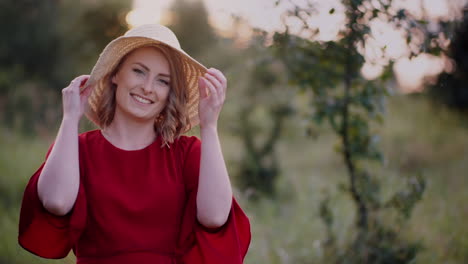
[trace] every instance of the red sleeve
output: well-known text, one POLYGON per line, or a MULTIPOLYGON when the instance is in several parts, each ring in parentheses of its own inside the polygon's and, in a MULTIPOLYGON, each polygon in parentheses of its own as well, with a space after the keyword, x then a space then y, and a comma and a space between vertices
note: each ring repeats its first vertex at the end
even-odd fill
POLYGON ((189 246, 188 250, 184 250, 183 263, 196 264, 217 264, 221 263, 228 264, 241 264, 247 252, 251 240, 250 225, 249 220, 234 198, 233 199, 231 210, 227 221, 222 227, 215 229, 208 229, 198 222, 196 216, 196 197, 197 193, 200 163, 201 141, 194 137, 189 137, 185 143, 185 158, 183 172, 188 197, 182 229, 182 242, 189 246))
MULTIPOLYGON (((29 181, 24 192, 20 214, 18 242, 25 249, 32 253, 41 257, 54 259, 63 258, 67 256, 83 229, 86 216, 86 204, 84 192, 81 182, 80 184, 78 196, 73 209, 70 213, 64 216, 57 216, 48 212, 43 206, 39 199, 37 191, 37 183, 41 172, 44 166, 44 162, 37 171, 32 176, 29 181)), ((53 146, 51 146, 46 157, 48 156, 53 146)))

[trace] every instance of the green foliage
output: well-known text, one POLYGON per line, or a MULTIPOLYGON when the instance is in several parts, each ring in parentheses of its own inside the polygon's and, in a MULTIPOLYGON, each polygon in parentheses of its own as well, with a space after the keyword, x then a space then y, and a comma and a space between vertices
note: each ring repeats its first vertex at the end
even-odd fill
MULTIPOLYGON (((336 41, 324 42, 291 34, 289 28, 284 32, 274 34, 274 52, 284 63, 289 75, 290 83, 306 90, 312 91, 312 96, 309 100, 312 111, 308 119, 320 125, 326 122, 340 140, 335 149, 342 157, 348 173, 348 184, 340 188, 349 195, 355 206, 356 212, 354 237, 342 253, 332 254, 340 248, 336 245, 330 245, 327 260, 337 263, 411 263, 421 247, 400 237, 394 226, 384 223, 380 218, 386 208, 394 208, 406 218, 410 216, 416 202, 420 200, 425 189, 425 180, 420 176, 411 178, 410 184, 402 190, 395 193, 388 202, 382 201, 381 184, 378 175, 368 168, 372 161, 377 161, 382 165, 383 155, 377 146, 379 137, 373 128, 378 124, 382 124, 385 98, 388 94, 386 88, 387 73, 379 79, 371 81, 363 78, 359 72, 364 62, 364 58, 359 51, 359 47, 365 46, 367 38, 373 38, 369 23, 373 19, 383 20, 395 26, 408 28, 408 42, 411 43, 410 30, 425 30, 426 21, 415 21, 404 9, 392 14, 390 7, 393 1, 343 0, 342 4, 345 10, 346 28, 341 31, 336 41), (379 5, 385 8, 379 9, 379 5)), ((309 26, 307 22, 311 7, 296 7, 287 15, 303 22, 302 35, 314 36, 317 29, 309 26)), ((424 41, 421 49, 413 50, 412 56, 424 51, 437 54, 440 49, 440 45, 434 45, 435 35, 425 31, 428 36, 424 41)), ((320 216, 329 230, 333 222, 326 198, 321 204, 320 216)), ((329 233, 329 241, 334 241, 333 236, 329 233)), ((332 8, 328 14, 331 15, 336 11, 332 8)))
POLYGON ((450 108, 466 114, 468 110, 468 54, 466 48, 468 44, 468 11, 465 11, 464 16, 464 20, 460 22, 456 21, 446 24, 449 25, 454 25, 456 28, 453 39, 447 51, 444 52, 452 61, 454 68, 452 72, 443 72, 437 76, 436 83, 428 85, 428 95, 436 102, 442 104, 450 108))
POLYGON ((407 188, 394 194, 392 198, 385 203, 385 206, 388 207, 394 208, 400 211, 403 216, 407 219, 410 218, 413 209, 417 202, 421 200, 424 192, 426 188, 426 182, 424 178, 419 174, 415 176, 407 179, 407 188))
POLYGON ((208 19, 208 14, 203 1, 197 0, 175 0, 171 9, 171 21, 168 26, 171 28, 180 40, 182 49, 192 56, 196 57, 214 44, 218 40, 213 29, 210 25, 208 19))
MULTIPOLYGON (((367 244, 375 244, 374 254, 384 256, 405 254, 390 260, 411 258, 411 250, 417 249, 417 253, 411 262, 416 264, 465 263, 468 258, 468 227, 465 223, 468 216, 466 201, 468 197, 466 175, 468 162, 466 129, 462 125, 464 121, 449 111, 432 108, 430 102, 423 96, 396 95, 389 97, 386 107, 385 123, 375 128, 381 138, 380 147, 385 155, 385 163, 370 162, 366 167, 380 184, 379 200, 382 207, 397 193, 405 190, 419 173, 424 174, 425 184, 422 199, 415 204, 408 219, 393 207, 370 213, 379 219, 381 231, 371 222, 369 228, 374 235, 367 244)), ((252 225, 253 239, 245 263, 308 263, 325 264, 336 263, 337 256, 348 256, 356 262, 360 255, 352 253, 356 232, 355 224, 356 210, 348 192, 339 190, 348 188, 345 166, 340 158, 330 147, 337 139, 330 127, 320 126, 318 140, 312 140, 299 133, 301 128, 300 117, 295 115, 288 118, 277 154, 280 159, 283 173, 277 180, 278 199, 262 199, 254 203, 243 203, 252 225), (281 199, 284 192, 293 192, 293 199, 281 199), (320 215, 324 212, 330 223, 330 228, 320 215), (326 199, 327 209, 323 209, 322 203, 326 199)), ((237 145, 236 141, 229 143, 225 141, 232 156, 237 145)))
POLYGON ((364 263, 371 263, 394 264, 413 263, 417 253, 420 251, 421 247, 418 243, 413 243, 402 240, 397 231, 388 228, 380 225, 377 225, 370 228, 369 232, 367 232, 365 237, 355 240, 354 245, 342 256, 338 258, 337 263, 355 264, 364 263))
MULTIPOLYGON (((57 16, 59 11, 58 7, 54 1, 41 1, 40 3, 34 4, 29 1, 20 0, 15 2, 11 1, 2 1, 0 4, 0 33, 3 37, 0 46, 0 119, 7 123, 10 127, 17 125, 18 121, 16 116, 20 115, 27 119, 26 116, 34 112, 35 108, 31 103, 27 93, 19 89, 31 89, 30 85, 21 85, 28 82, 36 82, 42 79, 53 80, 53 72, 50 68, 56 67, 58 54, 56 53, 59 38, 53 18, 57 16)), ((30 120, 23 122, 23 129, 27 131, 31 130, 32 126, 30 120)))
POLYGON ((275 183, 280 173, 279 161, 275 150, 280 140, 285 120, 293 111, 289 101, 287 93, 281 92, 284 88, 285 80, 280 77, 284 70, 281 66, 279 60, 271 56, 270 52, 265 50, 266 32, 258 32, 245 52, 254 61, 243 70, 249 74, 241 76, 247 80, 246 88, 243 92, 244 102, 239 108, 238 124, 235 128, 241 139, 245 152, 239 163, 238 183, 241 189, 248 191, 253 199, 257 199, 261 196, 276 197, 275 183), (259 125, 259 119, 271 120, 264 125, 259 125), (259 113, 263 113, 261 118, 256 117, 259 113))
MULTIPOLYGON (((3 40, 0 45, 0 57, 1 65, 0 70, 5 71, 13 67, 12 75, 14 73, 13 81, 15 78, 23 78, 36 79, 40 78, 53 79, 50 69, 56 66, 58 56, 57 51, 59 44, 59 36, 57 29, 55 18, 59 13, 59 7, 55 1, 42 1, 35 3, 25 0, 17 1, 0 1, 0 32, 3 40)), ((5 92, 7 87, 1 87, 0 91, 5 92)))
POLYGON ((29 134, 38 133, 56 125, 60 117, 60 90, 66 86, 76 76, 89 73, 99 54, 108 42, 126 30, 125 15, 130 7, 130 0, 108 0, 95 2, 57 1, 42 1, 33 4, 29 1, 20 0, 15 2, 5 1, 0 2, 0 33, 7 37, 0 45, 0 121, 9 127, 17 129, 29 134))
POLYGON ((115 38, 125 33, 128 28, 125 18, 126 14, 130 11, 131 5, 131 0, 116 0, 92 1, 86 4, 80 2, 67 0, 60 3, 60 16, 58 17, 60 40, 60 65, 55 71, 60 80, 60 86, 55 88, 61 90, 61 86, 67 85, 75 76, 90 73, 100 53, 109 42, 115 38))

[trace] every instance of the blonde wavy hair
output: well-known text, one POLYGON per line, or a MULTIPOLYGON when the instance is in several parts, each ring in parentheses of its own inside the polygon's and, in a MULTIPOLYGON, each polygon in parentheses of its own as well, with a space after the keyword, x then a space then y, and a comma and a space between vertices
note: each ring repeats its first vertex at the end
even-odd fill
MULTIPOLYGON (((169 94, 165 108, 161 112, 154 120, 154 127, 156 134, 162 136, 163 146, 169 146, 177 138, 189 130, 191 127, 187 106, 188 99, 187 84, 186 78, 182 77, 186 74, 182 59, 178 53, 171 50, 171 48, 161 44, 162 45, 150 45, 162 53, 168 62, 171 77, 169 94)), ((95 103, 95 109, 97 120, 94 121, 102 128, 109 126, 112 122, 115 114, 116 102, 115 96, 117 86, 112 83, 111 79, 119 70, 121 66, 126 59, 135 49, 125 55, 113 70, 103 78, 98 81, 96 89, 101 92, 99 97, 91 98, 95 103)))

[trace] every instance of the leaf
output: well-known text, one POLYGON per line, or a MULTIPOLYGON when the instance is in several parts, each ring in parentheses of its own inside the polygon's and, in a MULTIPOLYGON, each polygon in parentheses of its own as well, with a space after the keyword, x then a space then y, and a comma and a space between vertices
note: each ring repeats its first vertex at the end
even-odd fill
POLYGON ((373 9, 372 14, 372 18, 376 18, 378 15, 380 11, 379 9, 373 9))
POLYGON ((382 114, 376 114, 374 118, 375 118, 376 122, 381 125, 383 124, 384 120, 382 114))
POLYGON ((406 18, 406 11, 405 9, 402 9, 398 10, 396 17, 397 19, 402 20, 406 18))
POLYGON ((392 207, 396 209, 407 219, 409 218, 414 207, 417 202, 422 199, 422 196, 426 188, 426 181, 422 175, 420 174, 414 176, 407 179, 407 186, 402 190, 394 194, 390 200, 386 202, 385 207, 392 207))

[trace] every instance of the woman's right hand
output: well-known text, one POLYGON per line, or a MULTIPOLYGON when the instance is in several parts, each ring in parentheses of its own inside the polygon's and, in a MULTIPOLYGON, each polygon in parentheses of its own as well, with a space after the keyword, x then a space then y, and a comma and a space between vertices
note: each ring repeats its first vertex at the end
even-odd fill
POLYGON ((63 113, 63 118, 69 118, 79 122, 85 110, 87 100, 92 90, 90 86, 86 87, 80 92, 80 88, 86 83, 90 76, 88 75, 82 75, 77 77, 70 83, 68 87, 64 88, 62 91, 63 113))

